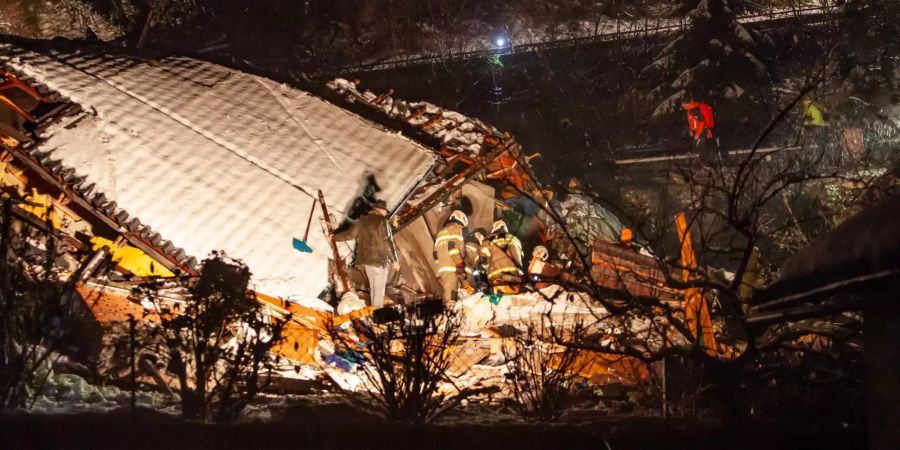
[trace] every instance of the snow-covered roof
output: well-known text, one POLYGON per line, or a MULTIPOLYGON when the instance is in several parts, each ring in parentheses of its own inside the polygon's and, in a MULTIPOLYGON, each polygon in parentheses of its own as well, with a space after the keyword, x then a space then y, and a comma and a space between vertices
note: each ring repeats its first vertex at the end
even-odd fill
POLYGON ((362 190, 368 174, 373 175, 390 207, 397 205, 434 164, 435 154, 420 145, 308 93, 267 79, 181 56, 149 60, 94 51, 51 46, 29 49, 0 43, 0 63, 80 105, 89 115, 76 123, 56 125, 43 133, 39 148, 96 184, 96 190, 186 253, 200 259, 217 249, 246 262, 253 273, 257 291, 283 297, 314 296, 328 284, 327 261, 331 251, 318 225, 322 210, 316 209, 309 241, 314 253, 302 253, 292 248, 292 237, 302 238, 316 190, 323 190, 330 210, 339 220, 362 190))

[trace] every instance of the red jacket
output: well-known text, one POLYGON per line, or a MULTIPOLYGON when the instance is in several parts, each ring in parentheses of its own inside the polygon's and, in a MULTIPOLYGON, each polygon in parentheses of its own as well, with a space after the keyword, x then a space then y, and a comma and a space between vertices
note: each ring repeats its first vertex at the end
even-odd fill
POLYGON ((707 139, 713 139, 713 129, 715 125, 713 110, 708 104, 697 102, 691 102, 683 104, 686 114, 691 135, 695 140, 699 140, 705 129, 707 139))

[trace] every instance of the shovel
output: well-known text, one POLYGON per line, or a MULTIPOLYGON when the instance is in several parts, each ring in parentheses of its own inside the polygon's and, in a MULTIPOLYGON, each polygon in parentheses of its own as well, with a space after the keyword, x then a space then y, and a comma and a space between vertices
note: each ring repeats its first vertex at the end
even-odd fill
POLYGON ((313 199, 312 207, 310 212, 306 229, 303 239, 301 240, 294 238, 293 241, 293 247, 297 250, 301 252, 308 253, 312 253, 313 251, 311 247, 307 243, 312 218, 315 211, 316 203, 316 199, 313 199))

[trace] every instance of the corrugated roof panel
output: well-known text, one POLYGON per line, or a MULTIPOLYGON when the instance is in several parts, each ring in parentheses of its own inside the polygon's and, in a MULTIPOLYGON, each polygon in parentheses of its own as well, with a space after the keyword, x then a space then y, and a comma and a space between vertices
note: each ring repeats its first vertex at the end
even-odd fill
POLYGON ((435 162, 432 151, 305 92, 266 79, 180 56, 150 62, 121 56, 57 52, 38 53, 7 46, 0 60, 97 114, 71 128, 52 127, 42 147, 53 150, 53 156, 97 184, 97 190, 189 254, 203 259, 210 251, 221 250, 248 263, 259 291, 282 297, 317 295, 327 284, 327 259, 331 251, 317 225, 321 210, 317 210, 309 242, 315 253, 300 253, 291 247, 292 238, 302 236, 315 190, 322 189, 334 214, 340 219, 363 188, 367 175, 373 174, 387 203, 395 206, 435 162))

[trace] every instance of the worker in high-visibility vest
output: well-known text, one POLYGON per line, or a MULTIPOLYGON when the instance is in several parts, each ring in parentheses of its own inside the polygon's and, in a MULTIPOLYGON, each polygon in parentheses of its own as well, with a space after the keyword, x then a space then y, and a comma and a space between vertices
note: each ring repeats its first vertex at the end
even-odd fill
POLYGON ((801 131, 801 142, 802 146, 807 153, 811 153, 812 159, 824 158, 824 162, 832 162, 831 158, 836 156, 831 152, 827 152, 832 147, 828 145, 829 141, 829 136, 828 132, 829 126, 825 119, 823 112, 823 108, 809 97, 806 97, 801 100, 803 111, 804 122, 801 131))
POLYGON ((451 214, 444 227, 439 231, 434 244, 434 257, 437 264, 437 276, 442 287, 442 297, 445 303, 455 300, 457 291, 461 280, 465 283, 467 275, 465 261, 466 246, 464 239, 464 229, 468 223, 468 218, 462 211, 454 210, 451 214))
POLYGON ((824 118, 821 106, 815 102, 809 97, 805 97, 801 100, 802 108, 803 106, 804 127, 824 127, 828 125, 824 118))
POLYGON ((488 259, 488 280, 495 293, 518 293, 522 282, 522 251, 521 244, 518 238, 508 232, 507 224, 502 220, 497 220, 492 227, 491 234, 486 240, 486 255, 488 259))

